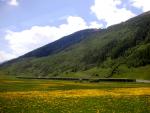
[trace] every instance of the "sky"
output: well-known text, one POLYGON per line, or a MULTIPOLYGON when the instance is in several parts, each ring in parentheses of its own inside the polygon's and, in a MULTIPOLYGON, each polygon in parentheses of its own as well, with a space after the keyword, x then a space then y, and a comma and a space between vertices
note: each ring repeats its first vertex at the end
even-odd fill
POLYGON ((150 5, 150 0, 0 0, 0 62, 2 62, 15 58, 44 45, 52 42, 62 37, 83 29, 96 28, 106 28, 109 26, 123 22, 129 19, 142 13, 150 10, 149 3, 150 5))

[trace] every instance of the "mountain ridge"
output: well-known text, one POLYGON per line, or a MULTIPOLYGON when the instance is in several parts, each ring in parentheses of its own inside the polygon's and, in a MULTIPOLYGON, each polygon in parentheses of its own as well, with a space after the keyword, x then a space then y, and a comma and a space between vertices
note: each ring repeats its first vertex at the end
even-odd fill
POLYGON ((33 57, 42 57, 58 53, 58 52, 63 50, 68 47, 80 42, 81 41, 89 37, 86 36, 93 34, 92 33, 101 31, 101 29, 86 29, 78 31, 66 36, 64 36, 61 38, 57 40, 45 45, 33 50, 18 57, 0 64, 1 65, 7 64, 8 63, 12 63, 16 61, 24 58, 33 57), (63 45, 64 42, 67 45, 63 45))
MULTIPOLYGON (((24 54, 26 55, 20 57, 20 59, 11 63, 6 62, 7 65, 2 65, 0 69, 7 73, 12 74, 19 76, 74 76, 97 77, 116 77, 118 73, 118 77, 127 72, 131 71, 132 67, 135 70, 142 66, 146 66, 150 64, 150 12, 145 13, 140 15, 136 17, 132 18, 125 22, 111 26, 106 29, 102 29, 94 30, 89 33, 85 32, 85 36, 82 40, 82 36, 75 36, 75 39, 80 39, 77 41, 73 40, 73 45, 72 43, 68 46, 66 46, 62 49, 55 49, 53 50, 57 50, 47 55, 40 56, 32 54, 34 51, 30 53, 24 54)), ((146 79, 150 79, 148 75, 143 75, 146 79)), ((76 32, 75 34, 80 32, 76 32)), ((44 54, 46 53, 48 52, 44 52, 44 54)), ((68 35, 71 36, 73 35, 68 35)), ((69 37, 67 40, 68 41, 69 37)), ((66 43, 61 43, 64 44, 66 43)))
POLYGON ((68 47, 77 43, 78 43, 86 38, 87 38, 87 36, 92 34, 92 33, 100 31, 100 29, 84 29, 86 30, 81 30, 71 34, 63 37, 55 41, 43 46, 32 51, 25 54, 26 55, 21 56, 21 58, 28 57, 41 57, 46 56, 57 53, 58 52, 63 50, 68 47), (42 55, 40 55, 42 54, 37 52, 36 54, 36 50, 37 51, 44 51, 42 55), (54 50, 52 49, 54 46, 54 50), (46 50, 48 51, 45 51, 46 50))

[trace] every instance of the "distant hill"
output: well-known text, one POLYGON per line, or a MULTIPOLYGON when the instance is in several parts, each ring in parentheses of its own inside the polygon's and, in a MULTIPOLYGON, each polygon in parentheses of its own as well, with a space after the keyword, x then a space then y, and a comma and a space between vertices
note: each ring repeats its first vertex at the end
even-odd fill
POLYGON ((87 77, 126 77, 131 78, 150 79, 150 76, 148 75, 150 68, 149 63, 150 65, 150 12, 146 12, 136 17, 132 18, 125 22, 115 25, 111 26, 106 29, 93 29, 83 30, 64 37, 61 39, 30 52, 14 60, 6 62, 2 64, 0 69, 8 74, 19 76, 49 76, 53 77, 60 76, 87 77), (141 72, 143 74, 139 75, 137 72, 137 68, 139 73, 141 72), (145 73, 143 73, 143 69, 145 73))

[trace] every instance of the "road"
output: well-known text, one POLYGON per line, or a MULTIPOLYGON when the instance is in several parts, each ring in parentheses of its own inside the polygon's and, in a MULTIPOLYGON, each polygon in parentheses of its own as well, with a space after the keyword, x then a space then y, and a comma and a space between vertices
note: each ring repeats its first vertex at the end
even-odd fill
POLYGON ((136 82, 141 83, 150 83, 150 80, 136 80, 136 82))

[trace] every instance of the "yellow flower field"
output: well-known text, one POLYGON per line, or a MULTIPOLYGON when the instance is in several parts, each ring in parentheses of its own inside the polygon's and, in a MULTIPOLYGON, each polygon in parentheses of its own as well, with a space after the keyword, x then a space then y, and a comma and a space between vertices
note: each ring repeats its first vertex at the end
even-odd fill
POLYGON ((127 83, 86 83, 72 82, 61 81, 39 80, 29 80, 9 79, 0 79, 0 113, 150 113, 150 84, 127 83))
POLYGON ((127 96, 132 95, 132 96, 149 95, 150 93, 150 88, 146 87, 142 88, 118 88, 110 90, 94 89, 87 89, 71 90, 63 90, 47 91, 27 91, 25 92, 21 91, 17 92, 19 91, 13 92, 2 92, 0 93, 0 97, 5 98, 25 98, 40 97, 44 98, 51 97, 87 97, 104 96, 127 96))

